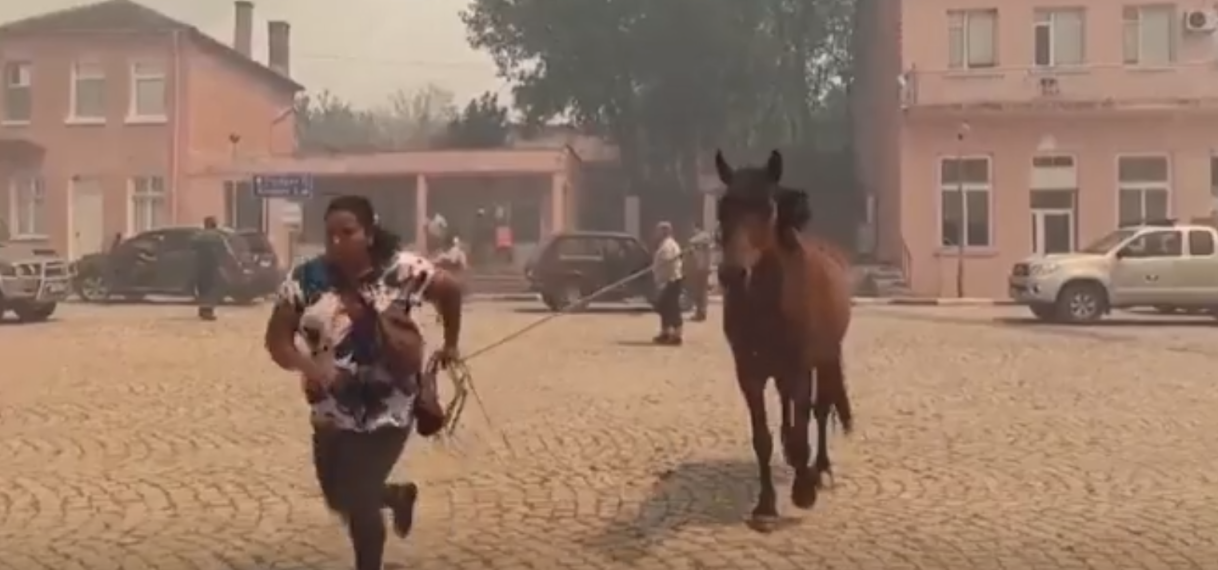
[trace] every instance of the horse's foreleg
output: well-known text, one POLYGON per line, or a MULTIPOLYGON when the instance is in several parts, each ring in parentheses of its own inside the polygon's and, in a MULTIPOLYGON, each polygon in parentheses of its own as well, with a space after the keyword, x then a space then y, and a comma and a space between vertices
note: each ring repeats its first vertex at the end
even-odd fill
POLYGON ((752 434, 752 442, 758 464, 760 488, 758 501, 753 513, 754 519, 777 518, 776 492, 773 485, 771 464, 773 442, 768 427, 764 400, 766 377, 738 371, 738 381, 748 409, 752 434))
POLYGON ((802 509, 810 509, 815 505, 819 483, 817 472, 811 467, 811 448, 809 439, 812 411, 812 381, 810 372, 779 378, 778 383, 782 397, 784 422, 782 427, 783 433, 784 453, 788 463, 794 470, 795 476, 792 488, 792 501, 795 506, 802 509))

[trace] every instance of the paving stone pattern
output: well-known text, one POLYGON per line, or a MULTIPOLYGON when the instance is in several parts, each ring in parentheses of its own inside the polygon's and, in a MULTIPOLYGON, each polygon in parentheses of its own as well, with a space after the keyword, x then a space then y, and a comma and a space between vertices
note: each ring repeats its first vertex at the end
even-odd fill
MULTIPOLYGON (((757 490, 746 418, 717 323, 691 327, 685 348, 647 347, 654 325, 650 316, 612 312, 565 317, 471 364, 495 430, 470 403, 459 438, 442 444, 415 439, 396 476, 419 481, 422 491, 416 534, 389 547, 395 567, 426 570, 565 568, 713 569, 1218 568, 1218 327, 1207 321, 1198 326, 1155 326, 1138 320, 1101 328, 1042 327, 1004 321, 1015 309, 860 307, 849 346, 848 372, 860 425, 853 438, 833 437, 839 482, 808 514, 783 505, 790 522, 771 534, 756 534, 742 524, 757 490)), ((264 308, 224 310, 220 323, 200 324, 181 306, 68 307, 56 322, 0 329, 0 570, 349 569, 339 524, 324 510, 312 480, 304 406, 296 379, 272 367, 260 349, 264 308)), ((532 305, 478 304, 467 319, 470 351, 543 315, 519 311, 532 305)), ((785 497, 790 479, 782 467, 780 483, 785 497)))

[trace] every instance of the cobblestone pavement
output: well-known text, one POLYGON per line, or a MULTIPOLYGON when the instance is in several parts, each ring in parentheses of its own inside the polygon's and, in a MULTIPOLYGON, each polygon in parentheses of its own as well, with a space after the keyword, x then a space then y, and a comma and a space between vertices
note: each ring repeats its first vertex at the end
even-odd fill
MULTIPOLYGON (((493 420, 511 445, 506 446, 471 405, 459 438, 444 445, 415 440, 397 475, 418 480, 423 490, 416 533, 407 541, 391 543, 391 558, 404 568, 460 570, 465 568, 886 569, 1218 568, 1218 326, 1157 326, 1139 319, 1105 327, 1055 328, 1002 321, 1018 310, 861 308, 850 339, 848 371, 860 425, 854 437, 832 439, 840 481, 809 514, 785 508, 794 520, 771 535, 756 534, 743 524, 757 488, 745 414, 717 325, 693 326, 683 350, 648 347, 653 319, 624 312, 567 317, 471 364, 493 420)), ((303 405, 293 378, 272 368, 260 350, 263 309, 229 309, 214 325, 194 322, 189 307, 67 307, 57 322, 0 329, 0 569, 337 569, 349 567, 346 547, 336 522, 323 509, 311 479, 303 405)), ((472 309, 466 345, 471 350, 539 317, 512 305, 484 305, 472 309)))

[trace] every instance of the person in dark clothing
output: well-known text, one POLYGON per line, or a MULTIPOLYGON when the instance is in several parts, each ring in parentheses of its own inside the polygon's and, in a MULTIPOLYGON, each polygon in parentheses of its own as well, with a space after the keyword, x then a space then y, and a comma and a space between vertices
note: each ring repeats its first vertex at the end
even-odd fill
POLYGON ((204 230, 194 240, 195 264, 195 289, 198 306, 197 313, 199 318, 206 321, 216 321, 215 307, 220 303, 221 268, 224 244, 223 239, 219 234, 218 224, 214 217, 209 216, 204 219, 204 230))

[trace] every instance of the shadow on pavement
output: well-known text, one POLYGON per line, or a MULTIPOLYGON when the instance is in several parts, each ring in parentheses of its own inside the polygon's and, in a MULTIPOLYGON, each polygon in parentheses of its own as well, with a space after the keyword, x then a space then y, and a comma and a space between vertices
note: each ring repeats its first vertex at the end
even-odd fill
POLYGON ((22 327, 46 325, 56 323, 59 319, 53 316, 48 319, 40 321, 22 321, 13 317, 0 317, 0 327, 22 327))
MULTIPOLYGON (((643 306, 621 305, 596 305, 586 308, 570 311, 571 314, 629 314, 633 315, 650 313, 655 312, 649 307, 643 306)), ((542 305, 541 307, 520 307, 513 309, 514 312, 524 314, 549 314, 554 312, 542 305)))
MULTIPOLYGON (((747 523, 756 500, 759 487, 757 466, 753 461, 731 460, 710 460, 684 463, 658 474, 646 498, 633 514, 624 513, 589 541, 586 545, 618 563, 634 563, 649 555, 652 550, 685 527, 715 527, 747 523)), ((783 468, 775 468, 775 484, 781 498, 790 484, 790 478, 783 468)))

